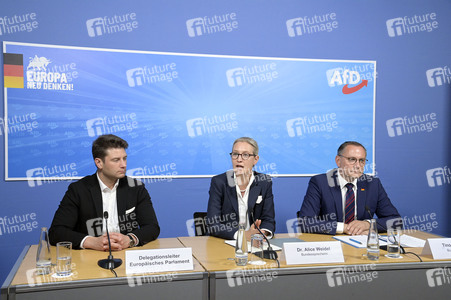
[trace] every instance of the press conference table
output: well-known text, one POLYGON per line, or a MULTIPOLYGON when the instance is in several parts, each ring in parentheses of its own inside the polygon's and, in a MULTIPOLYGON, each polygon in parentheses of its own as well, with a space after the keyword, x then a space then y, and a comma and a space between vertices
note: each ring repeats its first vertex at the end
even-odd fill
MULTIPOLYGON (((146 274, 136 277, 127 277, 125 269, 125 251, 113 252, 114 258, 121 258, 123 262, 121 266, 116 269, 117 279, 110 270, 101 269, 97 264, 98 260, 107 258, 108 253, 94 250, 72 250, 73 276, 67 279, 57 279, 49 275, 34 275, 35 270, 37 245, 26 246, 1 289, 2 300, 11 299, 59 299, 66 300, 75 299, 79 300, 98 299, 208 299, 208 274, 202 266, 193 258, 194 271, 169 272, 154 274, 146 274)), ((160 238, 141 247, 132 248, 136 250, 153 249, 183 248, 184 247, 177 238, 160 238)), ((56 247, 51 247, 52 261, 56 262, 56 247)))
MULTIPOLYGON (((403 254, 401 259, 392 259, 385 257, 386 251, 381 250, 381 255, 379 261, 370 261, 364 255, 367 248, 358 248, 342 243, 345 263, 300 265, 287 265, 283 251, 278 250, 280 269, 274 261, 266 260, 266 266, 256 266, 237 267, 234 261, 227 258, 234 258, 234 248, 224 244, 224 240, 212 237, 182 237, 178 239, 187 247, 192 247, 193 255, 209 273, 210 287, 210 299, 243 299, 245 294, 248 299, 297 299, 301 298, 316 299, 342 299, 358 297, 365 299, 373 299, 380 297, 399 299, 449 299, 451 292, 451 283, 433 287, 429 287, 426 275, 426 270, 446 267, 451 269, 451 260, 433 260, 431 256, 421 256, 423 262, 419 262, 418 258, 411 254, 403 254), (359 273, 360 276, 368 276, 375 272, 377 276, 370 281, 358 281, 348 284, 344 282, 341 286, 330 287, 326 273, 329 269, 343 267, 359 270, 366 267, 368 272, 359 273)), ((331 236, 315 234, 297 234, 296 237, 307 242, 324 241, 336 241, 331 236)), ((409 232, 409 235, 424 239, 438 237, 424 232, 409 232)), ((423 248, 405 248, 419 255, 423 248)), ((282 234, 277 234, 275 238, 288 238, 294 235, 282 234)))
MULTIPOLYGON (((145 274, 133 277, 127 277, 124 264, 116 269, 117 279, 112 273, 97 266, 97 261, 106 257, 108 253, 90 250, 73 250, 74 275, 69 279, 56 279, 48 275, 33 275, 32 271, 35 267, 36 245, 25 247, 1 289, 2 299, 51 299, 55 297, 66 300, 73 299, 198 299, 288 299, 308 298, 313 299, 343 299, 351 297, 364 297, 370 299, 380 297, 420 299, 448 299, 451 292, 451 282, 433 287, 429 287, 426 275, 427 270, 438 268, 451 268, 451 260, 434 260, 429 256, 421 256, 423 262, 419 262, 418 258, 410 254, 403 254, 401 259, 390 259, 383 256, 386 252, 382 250, 379 261, 370 261, 364 256, 366 249, 358 248, 342 243, 345 263, 287 265, 283 251, 278 251, 280 267, 273 261, 266 260, 267 264, 263 266, 255 266, 237 267, 234 261, 229 259, 234 257, 234 247, 225 244, 223 239, 212 237, 181 237, 179 238, 162 238, 135 249, 159 249, 191 247, 194 259, 194 270, 190 271, 145 274), (328 281, 327 271, 335 268, 356 269, 358 275, 353 283, 335 282, 337 286, 331 287, 328 281), (133 278, 139 279, 142 285, 130 280, 133 278), (370 282, 366 279, 372 276, 370 282)), ((335 241, 330 235, 300 234, 295 236, 307 242, 322 241, 335 241)), ((438 237, 427 233, 419 232, 409 232, 410 235, 424 239, 438 237)), ((113 252, 115 258, 121 258, 125 264, 125 251, 113 252)), ((406 248, 419 255, 422 248, 406 248)), ((286 234, 277 234, 275 238, 285 238, 293 236, 286 234)), ((51 252, 55 257, 55 247, 51 252)))

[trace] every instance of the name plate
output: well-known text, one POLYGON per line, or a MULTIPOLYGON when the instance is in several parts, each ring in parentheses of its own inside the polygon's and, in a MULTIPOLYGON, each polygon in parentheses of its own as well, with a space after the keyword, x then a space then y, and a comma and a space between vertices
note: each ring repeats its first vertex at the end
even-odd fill
POLYGON ((427 239, 427 241, 422 251, 422 255, 432 255, 433 259, 451 259, 451 238, 434 238, 432 239, 427 239))
POLYGON ((167 249, 158 249, 136 250, 129 250, 125 252, 126 260, 126 274, 134 274, 158 272, 177 271, 193 270, 192 248, 171 248, 167 249))
POLYGON ((291 243, 283 243, 287 265, 300 264, 332 263, 344 262, 344 258, 340 241, 332 241, 328 242, 313 242, 291 243))

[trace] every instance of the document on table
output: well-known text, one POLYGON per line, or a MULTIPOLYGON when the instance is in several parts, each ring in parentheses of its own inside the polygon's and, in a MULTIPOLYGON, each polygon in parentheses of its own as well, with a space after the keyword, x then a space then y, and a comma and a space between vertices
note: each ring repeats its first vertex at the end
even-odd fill
MULTIPOLYGON (((225 240, 225 243, 231 246, 235 247, 236 245, 236 240, 225 240)), ((275 245, 271 244, 272 249, 276 251, 281 251, 282 249, 282 248, 275 245)), ((248 252, 252 251, 251 250, 251 245, 249 241, 248 242, 248 252)), ((268 248, 267 243, 264 243, 264 250, 267 250, 268 248)))
MULTIPOLYGON (((353 236, 334 236, 333 238, 350 245, 357 248, 365 248, 367 245, 367 235, 357 235, 353 236)), ((402 247, 423 247, 426 241, 409 235, 403 234, 400 239, 402 247)), ((387 235, 379 235, 379 245, 382 246, 387 245, 387 235)))

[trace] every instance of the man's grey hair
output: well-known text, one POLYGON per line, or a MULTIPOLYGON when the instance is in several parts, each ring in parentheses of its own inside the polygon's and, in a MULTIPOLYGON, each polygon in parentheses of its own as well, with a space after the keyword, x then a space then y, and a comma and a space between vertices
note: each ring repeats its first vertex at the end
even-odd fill
POLYGON ((259 150, 258 143, 253 139, 249 137, 241 137, 237 139, 236 139, 233 144, 232 148, 233 150, 234 145, 239 142, 244 142, 250 144, 253 148, 254 149, 253 152, 254 155, 258 155, 259 150))
POLYGON ((363 148, 365 151, 365 155, 367 154, 367 150, 366 149, 363 145, 358 142, 354 141, 347 141, 343 143, 339 146, 339 147, 337 151, 337 155, 340 156, 348 145, 358 146, 363 148))

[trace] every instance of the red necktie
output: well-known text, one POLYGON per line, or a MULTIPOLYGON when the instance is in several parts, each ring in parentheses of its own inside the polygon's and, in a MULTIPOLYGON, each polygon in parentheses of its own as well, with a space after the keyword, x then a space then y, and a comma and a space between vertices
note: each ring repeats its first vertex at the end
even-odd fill
POLYGON ((347 224, 353 221, 354 220, 355 212, 355 197, 353 189, 353 185, 352 183, 348 183, 347 185, 346 183, 347 190, 346 194, 345 211, 345 223, 347 224))

